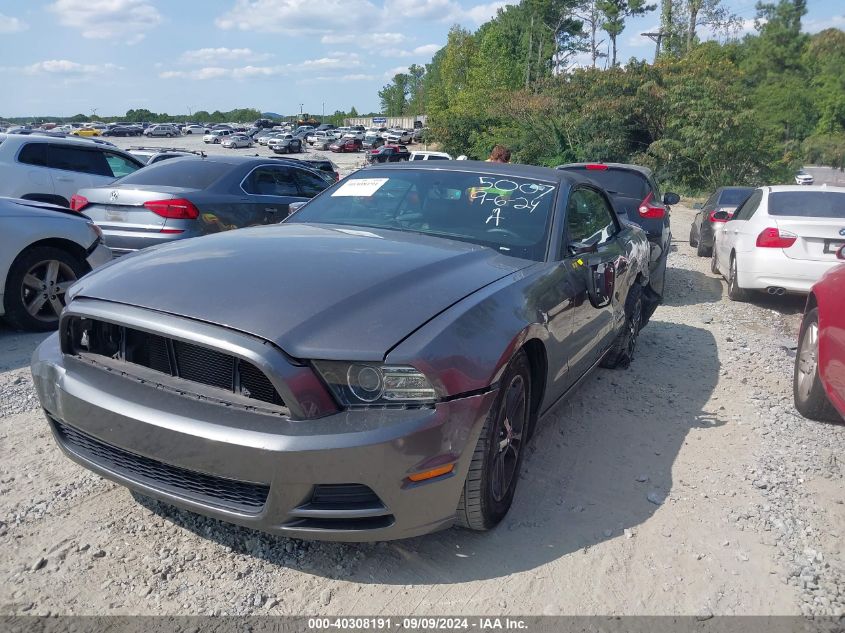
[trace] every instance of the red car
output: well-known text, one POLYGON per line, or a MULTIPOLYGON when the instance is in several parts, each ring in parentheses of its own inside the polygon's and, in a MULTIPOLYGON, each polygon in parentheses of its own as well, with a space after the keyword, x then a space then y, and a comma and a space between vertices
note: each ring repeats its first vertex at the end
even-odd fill
POLYGON ((351 137, 339 139, 328 148, 333 152, 356 152, 361 150, 363 145, 361 139, 351 137))
MULTIPOLYGON (((845 418, 845 263, 829 271, 811 289, 800 330, 793 382, 795 406, 802 415, 810 419, 824 421, 839 421, 845 418)), ((845 244, 837 252, 838 259, 845 260, 845 244)))

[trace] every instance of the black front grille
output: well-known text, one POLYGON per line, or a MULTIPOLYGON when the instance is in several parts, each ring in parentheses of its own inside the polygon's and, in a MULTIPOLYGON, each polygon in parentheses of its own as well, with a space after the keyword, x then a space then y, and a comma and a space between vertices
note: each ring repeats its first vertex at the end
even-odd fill
POLYGON ((315 509, 364 509, 384 507, 379 497, 367 486, 360 484, 324 484, 315 486, 309 506, 315 509))
POLYGON ((173 346, 179 377, 204 384, 234 391, 234 378, 235 358, 226 354, 217 351, 180 341, 174 339, 173 346))
POLYGON ((127 327, 90 319, 73 317, 67 327, 67 351, 74 354, 87 353, 135 364, 175 377, 224 390, 267 403, 284 406, 283 400, 268 377, 255 365, 220 351, 194 344, 127 327))
POLYGON ((233 480, 197 472, 164 463, 103 442, 48 415, 61 442, 72 452, 117 474, 150 487, 194 501, 241 513, 258 514, 265 504, 269 491, 269 485, 233 480))

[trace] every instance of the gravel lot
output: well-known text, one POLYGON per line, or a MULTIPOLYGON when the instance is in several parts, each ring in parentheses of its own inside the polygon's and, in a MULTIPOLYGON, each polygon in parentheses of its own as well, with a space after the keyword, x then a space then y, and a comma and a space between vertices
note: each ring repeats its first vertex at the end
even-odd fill
MULTIPOLYGON (((716 614, 840 614, 845 613, 845 514, 843 476, 845 425, 805 421, 792 409, 791 378, 801 300, 762 297, 751 305, 728 302, 722 283, 709 273, 709 263, 680 241, 669 258, 668 298, 643 333, 637 358, 629 371, 597 370, 576 394, 545 418, 531 447, 511 514, 497 530, 481 535, 455 529, 407 541, 364 545, 313 543, 277 538, 224 524, 140 498, 74 465, 60 454, 39 411, 29 378, 28 357, 43 335, 20 335, 0 328, 0 614, 478 614, 716 614)), ((674 235, 686 237, 693 212, 678 206, 673 213, 674 235)), ((361 159, 341 156, 346 170, 361 159)))

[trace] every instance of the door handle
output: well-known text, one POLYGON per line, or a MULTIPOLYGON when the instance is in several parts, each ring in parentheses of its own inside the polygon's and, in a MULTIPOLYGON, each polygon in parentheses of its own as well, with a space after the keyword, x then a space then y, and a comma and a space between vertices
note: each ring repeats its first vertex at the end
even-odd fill
POLYGON ((62 177, 58 177, 56 178, 58 181, 65 182, 73 182, 73 180, 72 178, 62 177))

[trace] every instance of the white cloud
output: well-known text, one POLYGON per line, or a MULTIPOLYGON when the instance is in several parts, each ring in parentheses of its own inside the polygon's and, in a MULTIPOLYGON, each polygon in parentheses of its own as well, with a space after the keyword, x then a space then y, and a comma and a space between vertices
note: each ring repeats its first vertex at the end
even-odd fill
POLYGON ((386 0, 384 7, 385 13, 389 16, 402 19, 431 19, 440 20, 455 12, 457 5, 453 0, 386 0))
POLYGON ((216 19, 215 24, 220 28, 226 30, 259 31, 285 33, 292 35, 327 34, 352 26, 365 26, 367 22, 377 15, 378 9, 368 0, 236 0, 234 7, 216 19))
POLYGON ((411 50, 392 48, 384 49, 380 51, 380 55, 384 57, 430 57, 443 47, 437 44, 429 44, 425 45, 419 46, 411 50))
POLYGON ((191 70, 165 71, 158 74, 161 79, 183 79, 206 80, 226 78, 231 79, 244 79, 256 77, 265 77, 292 74, 309 71, 325 71, 353 69, 361 66, 361 62, 357 54, 347 54, 345 58, 337 57, 326 57, 282 65, 264 66, 249 65, 232 68, 225 68, 217 66, 209 66, 191 70))
POLYGON ((328 34, 321 37, 321 43, 326 44, 352 44, 364 49, 372 49, 390 45, 396 46, 409 40, 404 34, 393 32, 376 32, 363 37, 353 34, 328 34))
POLYGON ((319 69, 349 69, 359 67, 361 62, 357 54, 351 53, 343 57, 327 57, 311 60, 306 60, 299 64, 289 65, 294 68, 300 67, 304 70, 319 69))
POLYGON ((834 16, 824 19, 813 19, 804 21, 802 27, 802 31, 809 33, 816 33, 829 28, 845 28, 845 16, 834 16))
POLYGON ((39 62, 20 68, 14 69, 30 75, 45 74, 51 74, 72 75, 76 76, 85 75, 97 75, 121 69, 117 65, 109 63, 103 64, 82 64, 68 60, 63 59, 59 60, 47 60, 39 62))
POLYGON ((403 74, 408 72, 408 66, 400 66, 387 70, 384 74, 384 78, 389 79, 393 79, 394 76, 398 74, 403 74))
POLYGON ((0 13, 0 33, 5 34, 20 32, 29 28, 27 24, 18 18, 10 16, 0 13))
POLYGON ((399 33, 368 33, 373 24, 396 25, 407 25, 408 20, 432 21, 441 23, 458 22, 480 25, 496 15, 497 10, 515 1, 497 0, 464 8, 457 0, 386 0, 379 7, 370 0, 235 0, 234 6, 215 20, 217 27, 227 30, 278 32, 297 36, 320 34, 323 44, 354 44, 366 49, 387 43, 395 46, 407 39, 399 33))
POLYGON ((379 79, 378 75, 364 74, 345 74, 347 75, 335 76, 318 76, 300 80, 296 82, 299 85, 312 85, 329 83, 334 82, 350 82, 375 81, 379 79))
POLYGON ((187 51, 181 55, 181 62, 189 64, 210 64, 228 61, 248 61, 252 62, 265 60, 270 58, 271 54, 261 53, 257 53, 248 48, 229 48, 221 47, 219 48, 205 48, 187 51))
POLYGON ((511 4, 516 4, 514 2, 495 1, 487 4, 481 4, 465 9, 458 8, 456 12, 450 19, 465 20, 473 23, 479 25, 490 20, 497 14, 498 10, 503 8, 511 4))
POLYGON ((79 30, 83 37, 90 39, 122 39, 129 44, 139 43, 145 36, 145 32, 153 28, 162 22, 162 16, 155 7, 145 0, 58 0, 46 8, 57 15, 61 24, 79 30))

